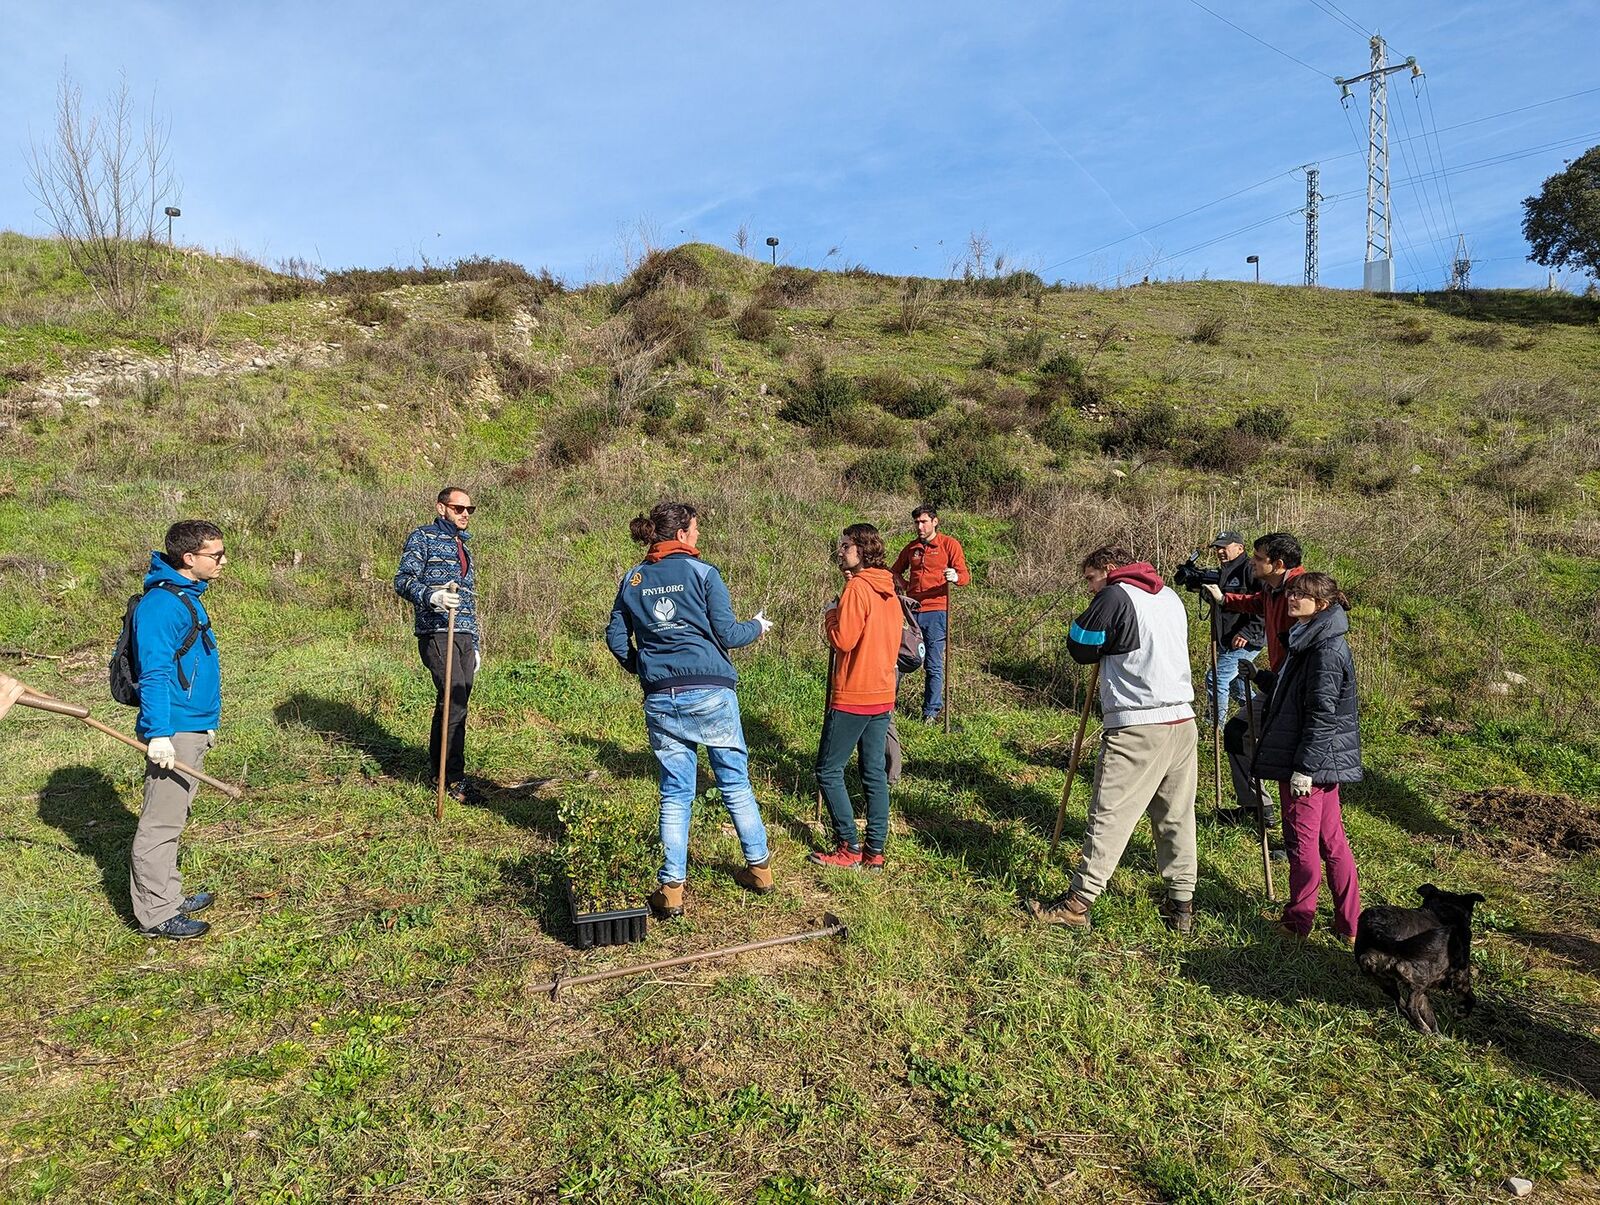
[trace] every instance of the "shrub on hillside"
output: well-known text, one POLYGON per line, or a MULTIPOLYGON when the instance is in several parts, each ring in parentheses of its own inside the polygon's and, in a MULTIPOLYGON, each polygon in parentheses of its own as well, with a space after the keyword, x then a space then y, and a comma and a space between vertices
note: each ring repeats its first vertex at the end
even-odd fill
POLYGON ((703 312, 707 319, 715 321, 726 317, 731 311, 731 302, 728 294, 725 290, 715 289, 709 293, 703 307, 703 312))
POLYGON ((834 409, 811 427, 812 441, 820 445, 843 443, 881 448, 901 446, 905 441, 904 429, 879 408, 858 401, 834 409))
POLYGON ((638 297, 629 308, 629 321, 633 335, 645 347, 658 349, 662 358, 694 364, 704 359, 708 338, 705 316, 687 289, 658 289, 638 297))
POLYGON ((1395 342, 1408 345, 1420 345, 1432 340, 1433 330, 1417 316, 1408 316, 1393 330, 1392 337, 1395 342))
POLYGON ((1046 341, 1046 333, 1038 329, 1004 336, 999 342, 990 342, 983 351, 977 364, 977 368, 1011 372, 1020 372, 1035 368, 1044 352, 1046 341))
POLYGON ((867 374, 858 380, 858 390, 865 400, 879 406, 889 413, 903 419, 919 420, 931 417, 949 403, 949 394, 941 382, 932 378, 916 380, 892 369, 867 374))
POLYGON ((914 473, 923 498, 937 505, 976 508, 1008 501, 1022 491, 1023 476, 1004 448, 992 423, 981 415, 965 415, 949 424, 936 434, 928 455, 914 466, 914 473))
POLYGON ((1288 436, 1291 428, 1291 419, 1284 410, 1268 405, 1252 405, 1238 415, 1233 424, 1237 430, 1264 441, 1280 442, 1288 436))
POLYGON ((376 292, 365 292, 352 295, 345 304, 344 316, 360 325, 373 326, 384 324, 394 326, 404 321, 404 313, 386 298, 376 292))
POLYGON ((503 351, 494 356, 494 373, 501 392, 508 396, 547 392, 555 382, 559 374, 553 369, 510 352, 503 351))
POLYGON ((754 342, 762 341, 773 335, 777 327, 776 315, 772 309, 756 300, 752 300, 740 312, 734 322, 735 331, 740 338, 754 342))
POLYGON ((814 270, 783 265, 772 269, 752 299, 769 308, 785 308, 794 306, 810 297, 816 288, 822 274, 814 270))
POLYGON ((584 463, 603 447, 620 426, 619 414, 613 404, 584 400, 567 406, 553 413, 545 423, 543 433, 544 456, 554 467, 566 467, 584 463))
POLYGON ((851 464, 845 471, 845 480, 858 488, 874 492, 892 494, 906 491, 912 484, 913 465, 908 457, 899 451, 880 449, 866 454, 851 464))
POLYGON ((1194 436, 1194 442, 1187 455, 1187 463, 1193 468, 1217 473, 1241 474, 1262 458, 1268 443, 1263 437, 1235 425, 1200 429, 1194 436))
POLYGON ((1228 326, 1228 318, 1222 314, 1210 314, 1202 317, 1196 322, 1189 335, 1189 340, 1197 344, 1210 345, 1220 345, 1228 326))
POLYGON ((1038 382, 1032 404, 1037 410, 1050 410, 1061 403, 1084 409, 1101 404, 1104 399, 1101 389, 1089 375, 1080 361, 1070 351, 1062 350, 1053 355, 1038 368, 1038 382))
POLYGON ((502 321, 509 317, 514 307, 509 287, 497 278, 477 283, 467 292, 463 309, 464 317, 473 320, 491 322, 502 321))
POLYGON ((706 269, 695 255, 684 247, 650 252, 631 273, 618 286, 613 299, 615 307, 619 309, 668 286, 683 288, 698 288, 707 285, 706 269))
POLYGON ((640 402, 639 412, 648 419, 658 422, 669 420, 677 413, 678 403, 676 396, 667 389, 659 389, 650 393, 640 402))
POLYGON ((931 322, 935 300, 935 293, 929 282, 921 278, 909 276, 901 279, 895 311, 884 329, 889 333, 911 335, 927 328, 931 322))
POLYGON ((1150 402, 1137 410, 1121 413, 1100 433, 1100 440, 1103 450, 1111 454, 1130 457, 1170 452, 1178 445, 1184 434, 1181 418, 1174 407, 1163 401, 1150 402))
POLYGON ((1481 488, 1504 497, 1508 501, 1541 514, 1550 514, 1563 508, 1577 493, 1573 465, 1564 457, 1551 456, 1549 446, 1530 443, 1495 456, 1473 474, 1472 481, 1481 488))
POLYGON ((519 299, 532 305, 564 292, 565 285, 544 268, 535 273, 512 261, 475 256, 462 258, 449 265, 426 264, 421 267, 354 268, 324 273, 319 287, 332 294, 350 294, 381 291, 407 285, 423 285, 457 282, 499 280, 514 290, 519 299))
POLYGON ((1456 332, 1450 337, 1455 341, 1464 345, 1486 350, 1498 350, 1504 347, 1506 339, 1501 329, 1491 326, 1483 326, 1456 332))
POLYGON ((1050 411, 1033 427, 1033 436, 1043 445, 1059 455, 1088 447, 1092 440, 1091 434, 1072 411, 1058 408, 1050 411))
POLYGON ((814 358, 806 363, 799 375, 787 382, 785 400, 777 412, 780 419, 809 427, 819 425, 836 413, 856 403, 859 397, 855 382, 847 375, 833 370, 819 358, 814 358))
POLYGON ((1019 270, 1007 274, 988 277, 972 282, 975 290, 982 295, 992 297, 1018 297, 1037 298, 1048 288, 1038 274, 1027 270, 1019 270))

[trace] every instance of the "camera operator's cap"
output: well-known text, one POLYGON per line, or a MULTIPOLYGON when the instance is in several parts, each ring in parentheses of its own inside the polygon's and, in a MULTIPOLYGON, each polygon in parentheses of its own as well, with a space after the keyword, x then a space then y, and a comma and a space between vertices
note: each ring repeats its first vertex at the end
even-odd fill
POLYGON ((1211 543, 1210 547, 1219 549, 1235 543, 1245 545, 1245 540, 1240 533, 1229 530, 1222 530, 1211 543))

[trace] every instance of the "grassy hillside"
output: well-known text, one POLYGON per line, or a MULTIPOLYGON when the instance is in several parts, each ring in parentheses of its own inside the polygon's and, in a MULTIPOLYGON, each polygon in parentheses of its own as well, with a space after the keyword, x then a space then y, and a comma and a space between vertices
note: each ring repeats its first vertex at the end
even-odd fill
MULTIPOLYGON (((0 1197, 68 1201, 509 1200, 754 1201, 1427 1199, 1488 1197, 1509 1173, 1581 1200, 1600 1166, 1600 854, 1582 838, 1600 800, 1600 416, 1600 306, 1572 297, 1495 293, 1386 298, 1215 282, 1060 292, 1026 276, 934 283, 773 268, 700 245, 654 255, 624 283, 573 292, 507 264, 307 277, 176 252, 147 317, 119 327, 49 244, 0 234, 0 665, 131 729, 131 716, 105 701, 103 666, 122 607, 169 520, 207 514, 227 529, 231 569, 209 599, 224 648, 225 719, 209 769, 250 787, 243 803, 201 792, 185 845, 185 881, 222 892, 206 942, 152 946, 129 928, 126 860, 140 797, 138 760, 79 725, 29 712, 1 722, 0 1197), (1063 889, 1072 858, 1046 859, 1084 679, 1062 652, 1082 552, 1114 537, 1169 567, 1221 526, 1294 530, 1351 591, 1368 778, 1345 797, 1366 901, 1408 902, 1420 882, 1480 891, 1479 1010, 1431 1041, 1408 1030, 1327 937, 1294 949, 1272 936, 1250 835, 1203 822, 1198 931, 1183 941, 1160 928, 1149 835, 1138 833, 1085 938, 1030 926, 1019 900, 1063 889), (739 849, 714 800, 696 812, 687 919, 653 926, 645 946, 579 955, 570 948, 556 811, 575 786, 614 802, 640 849, 651 843, 655 779, 636 696, 599 641, 616 578, 635 558, 625 521, 664 494, 701 504, 705 554, 722 567, 742 616, 764 605, 779 627, 738 663, 753 769, 776 854, 779 892, 753 901, 728 880, 739 849), (977 570, 956 611, 957 730, 949 737, 905 721, 908 761, 883 878, 814 873, 810 766, 824 697, 816 611, 836 588, 828 538, 858 517, 908 539, 910 505, 934 494, 977 570), (447 478, 474 491, 486 650, 470 728, 469 767, 500 787, 435 825, 424 763, 430 689, 390 579, 402 538, 447 478), (827 911, 849 924, 848 938, 570 991, 555 1003, 528 990, 547 978, 804 930, 827 911), (1528 794, 1527 816, 1487 815, 1495 786, 1528 794), (1574 851, 1545 823, 1570 813, 1574 851)), ((1087 784, 1078 784, 1066 835, 1081 838, 1087 784)), ((1201 811, 1213 806, 1204 745, 1201 811)))

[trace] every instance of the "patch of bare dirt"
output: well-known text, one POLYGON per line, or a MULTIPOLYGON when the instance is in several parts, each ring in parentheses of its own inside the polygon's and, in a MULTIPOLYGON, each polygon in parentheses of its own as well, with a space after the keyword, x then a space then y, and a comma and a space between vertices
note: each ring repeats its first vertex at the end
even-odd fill
POLYGON ((1466 823, 1461 826, 1461 838, 1468 846, 1493 853, 1539 853, 1563 856, 1575 856, 1600 850, 1600 813, 1567 795, 1536 793, 1509 787, 1496 787, 1458 795, 1453 804, 1466 823))

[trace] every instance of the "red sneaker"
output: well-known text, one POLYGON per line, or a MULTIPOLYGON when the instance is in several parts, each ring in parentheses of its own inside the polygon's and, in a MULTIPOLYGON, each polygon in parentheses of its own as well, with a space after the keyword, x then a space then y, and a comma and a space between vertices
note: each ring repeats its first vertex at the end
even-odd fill
POLYGON ((860 861, 860 868, 867 871, 876 872, 882 872, 885 867, 885 857, 883 851, 874 851, 869 848, 863 848, 860 861))
POLYGON ((812 852, 808 857, 808 861, 813 864, 826 867, 855 869, 862 865, 862 856, 859 849, 853 849, 846 843, 840 842, 831 853, 812 852))

